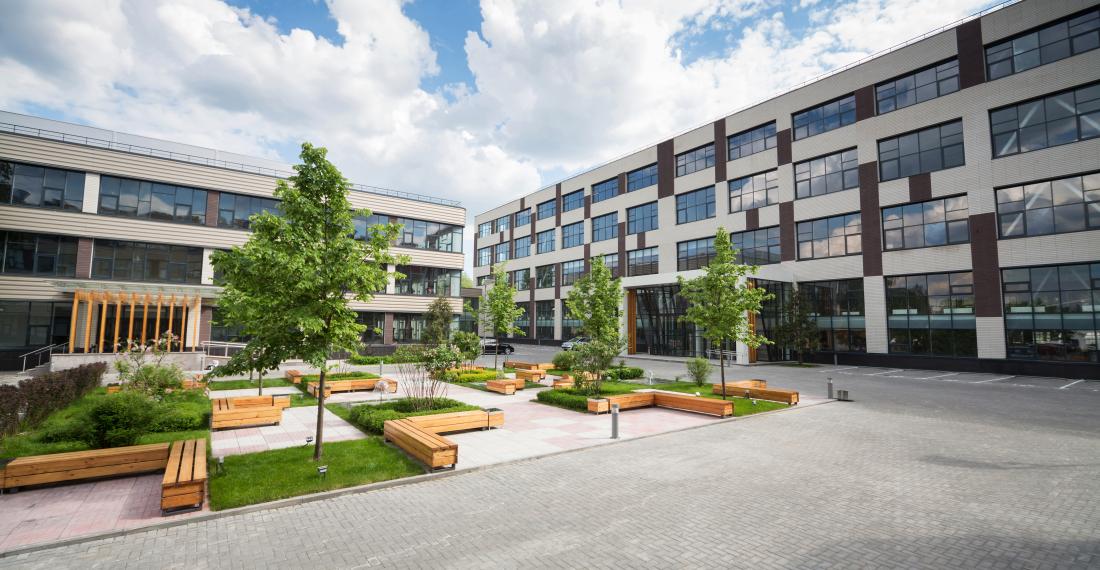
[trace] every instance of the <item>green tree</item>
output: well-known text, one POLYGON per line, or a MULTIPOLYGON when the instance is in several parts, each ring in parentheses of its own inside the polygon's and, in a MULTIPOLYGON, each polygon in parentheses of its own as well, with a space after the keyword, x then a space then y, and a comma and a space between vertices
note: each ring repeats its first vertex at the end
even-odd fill
POLYGON ((481 353, 480 337, 476 333, 464 331, 457 331, 452 336, 452 341, 454 345, 460 353, 465 363, 472 365, 481 353))
POLYGON ((580 331, 590 339, 577 348, 577 367, 591 375, 587 379, 583 373, 575 379, 581 388, 594 395, 599 394, 602 375, 616 356, 622 352, 624 344, 620 330, 620 307, 623 296, 620 279, 612 278, 610 270, 605 266, 601 256, 596 256, 591 261, 589 272, 575 282, 566 300, 570 313, 580 320, 580 331))
POLYGON ((798 355, 798 363, 803 365, 805 353, 817 350, 820 346, 820 336, 816 321, 810 314, 810 304, 801 291, 795 290, 783 309, 782 318, 776 331, 777 340, 796 351, 798 355))
POLYGON ((476 287, 476 281, 469 275, 464 271, 462 271, 460 279, 460 286, 463 288, 472 288, 476 287))
MULTIPOLYGON (((266 212, 252 216, 249 242, 232 250, 215 252, 211 259, 222 276, 223 291, 218 304, 225 321, 240 326, 249 340, 248 344, 274 356, 299 358, 320 370, 314 460, 322 459, 324 392, 328 354, 343 350, 356 350, 366 325, 357 323, 356 312, 349 307, 350 300, 365 302, 389 283, 385 265, 406 262, 393 256, 389 248, 400 228, 394 224, 372 226, 363 240, 354 238, 354 216, 370 216, 369 210, 353 211, 348 198, 350 184, 336 167, 326 159, 327 150, 304 142, 294 177, 277 182, 274 196, 280 200, 281 215, 266 212)), ((248 350, 233 358, 250 361, 255 351, 248 350)), ((250 366, 251 362, 240 362, 240 366, 250 366)))
MULTIPOLYGON (((492 267, 492 285, 485 293, 480 305, 481 321, 484 327, 488 328, 499 346, 500 337, 506 335, 524 335, 524 331, 515 326, 515 320, 522 316, 524 309, 516 305, 515 301, 516 289, 509 282, 504 264, 499 264, 492 267)), ((499 351, 494 351, 494 369, 498 369, 499 351)))
POLYGON ((454 315, 449 301, 442 296, 438 296, 429 307, 424 317, 425 323, 421 338, 422 343, 429 346, 439 346, 449 342, 451 333, 451 325, 454 315))
MULTIPOLYGON (((737 250, 731 245, 729 236, 724 228, 718 227, 715 239, 715 256, 703 270, 703 275, 689 280, 679 276, 680 294, 687 302, 686 314, 680 318, 695 325, 706 339, 719 348, 728 342, 741 342, 753 348, 771 342, 763 336, 756 334, 751 330, 749 315, 759 312, 762 302, 773 297, 763 289, 751 287, 747 279, 759 269, 755 266, 736 263, 737 250)), ((725 399, 725 352, 719 350, 722 391, 725 399)))

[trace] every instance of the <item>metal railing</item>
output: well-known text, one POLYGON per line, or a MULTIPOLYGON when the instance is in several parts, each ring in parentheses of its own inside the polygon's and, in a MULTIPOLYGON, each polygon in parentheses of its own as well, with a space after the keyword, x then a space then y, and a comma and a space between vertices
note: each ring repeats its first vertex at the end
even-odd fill
POLYGON ((35 364, 30 368, 35 368, 50 361, 53 354, 57 352, 64 352, 67 347, 67 343, 59 343, 42 347, 29 352, 20 356, 22 360, 22 373, 28 369, 28 358, 35 364))
POLYGON ((208 356, 221 357, 230 357, 232 356, 247 346, 245 343, 241 343, 218 341, 204 341, 200 343, 203 352, 208 356), (220 350, 221 354, 216 354, 220 350))
MULTIPOLYGON (((120 152, 183 162, 204 166, 286 179, 295 174, 292 172, 238 162, 228 161, 103 139, 4 122, 0 122, 0 132, 45 139, 120 152)), ((461 203, 455 200, 395 190, 376 186, 353 183, 349 185, 353 190, 387 196, 447 206, 461 207, 461 203)))

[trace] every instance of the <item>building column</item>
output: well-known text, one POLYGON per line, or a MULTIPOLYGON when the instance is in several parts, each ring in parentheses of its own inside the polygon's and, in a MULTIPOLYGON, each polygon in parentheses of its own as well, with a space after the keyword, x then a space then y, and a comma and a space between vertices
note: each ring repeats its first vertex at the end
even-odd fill
POLYGON ((1003 317, 976 317, 976 328, 978 357, 984 359, 1007 359, 1005 322, 1003 317))
POLYGON ((554 338, 560 340, 568 340, 563 338, 563 325, 565 310, 565 302, 561 299, 555 299, 555 306, 554 331, 554 338))
POLYGON ((885 294, 885 281, 883 276, 867 276, 863 278, 864 284, 864 297, 865 331, 867 343, 867 353, 888 353, 888 335, 885 294))
MULTIPOLYGON (((211 341, 212 331, 213 307, 203 303, 200 313, 199 338, 199 343, 211 341)), ((135 335, 140 334, 135 331, 135 335)))
POLYGON ((209 248, 203 248, 203 258, 200 281, 203 284, 211 285, 214 281, 214 271, 211 260, 211 255, 216 250, 209 248))
POLYGON ((384 314, 383 337, 383 344, 388 345, 394 344, 394 315, 391 311, 384 314))
POLYGON ((81 210, 83 213, 96 214, 98 211, 98 205, 100 190, 101 179, 99 174, 93 173, 86 173, 82 206, 81 210))

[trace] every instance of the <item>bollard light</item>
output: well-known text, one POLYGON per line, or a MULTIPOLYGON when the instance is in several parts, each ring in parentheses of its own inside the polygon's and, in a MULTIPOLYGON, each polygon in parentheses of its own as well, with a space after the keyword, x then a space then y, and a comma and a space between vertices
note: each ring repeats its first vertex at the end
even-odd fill
POLYGON ((306 437, 305 446, 307 446, 313 443, 314 439, 314 437, 312 436, 308 436, 306 437))
POLYGON ((218 472, 220 473, 224 473, 224 456, 220 456, 217 458, 218 462, 218 472))
POLYGON ((620 405, 617 403, 612 403, 611 407, 612 419, 612 432, 611 439, 619 439, 619 421, 620 405))
POLYGON ((827 398, 831 400, 834 396, 834 392, 833 381, 832 377, 828 377, 827 382, 827 398))
POLYGON ((328 469, 327 465, 323 465, 317 467, 318 474, 321 479, 326 479, 327 475, 327 471, 328 469))

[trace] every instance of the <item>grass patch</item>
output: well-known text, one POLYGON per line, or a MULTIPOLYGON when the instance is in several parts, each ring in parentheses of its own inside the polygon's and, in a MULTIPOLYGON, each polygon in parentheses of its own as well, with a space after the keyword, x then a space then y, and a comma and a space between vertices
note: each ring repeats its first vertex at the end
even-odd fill
MULTIPOLYGON (((627 393, 640 389, 656 389, 693 395, 698 391, 700 397, 721 399, 720 395, 711 393, 710 383, 698 388, 694 383, 686 382, 656 383, 652 385, 620 382, 603 382, 601 386, 600 397, 627 393)), ((556 389, 539 392, 536 397, 538 402, 575 411, 587 412, 587 403, 588 395, 573 389, 556 389)), ((738 397, 727 397, 734 405, 734 416, 739 417, 789 407, 786 404, 761 400, 757 400, 755 406, 750 399, 738 397)))
MULTIPOLYGON (((90 450, 91 446, 81 441, 69 440, 49 442, 41 441, 38 434, 34 432, 5 437, 0 450, 0 459, 12 459, 21 457, 90 450)), ((210 431, 206 429, 153 433, 148 433, 140 436, 135 444, 139 445, 169 442, 186 439, 208 439, 210 431)))
POLYGON ((565 374, 570 374, 571 372, 569 370, 552 368, 546 371, 549 375, 559 376, 559 377, 565 374))
POLYGON ((469 405, 455 400, 444 398, 437 399, 434 408, 430 410, 414 411, 411 399, 406 398, 377 404, 362 404, 353 407, 351 411, 349 421, 365 432, 376 434, 382 434, 385 421, 390 420, 416 416, 430 415, 453 412, 479 410, 478 406, 469 405))
MULTIPOLYGON (((353 372, 327 373, 326 376, 326 381, 335 380, 364 379, 373 379, 380 378, 379 375, 367 372, 353 372)), ((300 386, 304 386, 308 382, 319 382, 319 375, 313 374, 315 375, 307 375, 303 376, 300 386)))
POLYGON ((224 472, 212 474, 209 480, 211 510, 220 510, 336 489, 405 477, 423 473, 424 468, 397 450, 385 445, 379 436, 359 440, 323 443, 324 458, 319 464, 312 461, 313 446, 299 446, 250 454, 225 456, 224 472), (317 473, 317 465, 328 465, 327 476, 322 480, 317 473))
MULTIPOLYGON (((456 383, 458 385, 486 392, 490 392, 484 382, 471 382, 467 383, 456 383)), ((538 388, 544 388, 548 386, 535 382, 529 381, 525 381, 525 389, 538 388)))
POLYGON ((784 363, 779 363, 778 366, 800 368, 813 368, 818 367, 821 365, 809 363, 804 363, 800 364, 796 362, 786 362, 784 363))
POLYGON ((326 404, 325 407, 330 412, 344 420, 355 425, 351 418, 351 409, 343 404, 326 404))
MULTIPOLYGON (((209 390, 259 389, 259 384, 258 380, 237 379, 239 380, 211 380, 208 384, 209 390)), ((265 378, 263 384, 265 388, 293 386, 294 384, 282 378, 265 378)))
POLYGON ((311 395, 303 393, 298 394, 290 394, 290 407, 298 407, 317 406, 317 399, 311 395))

